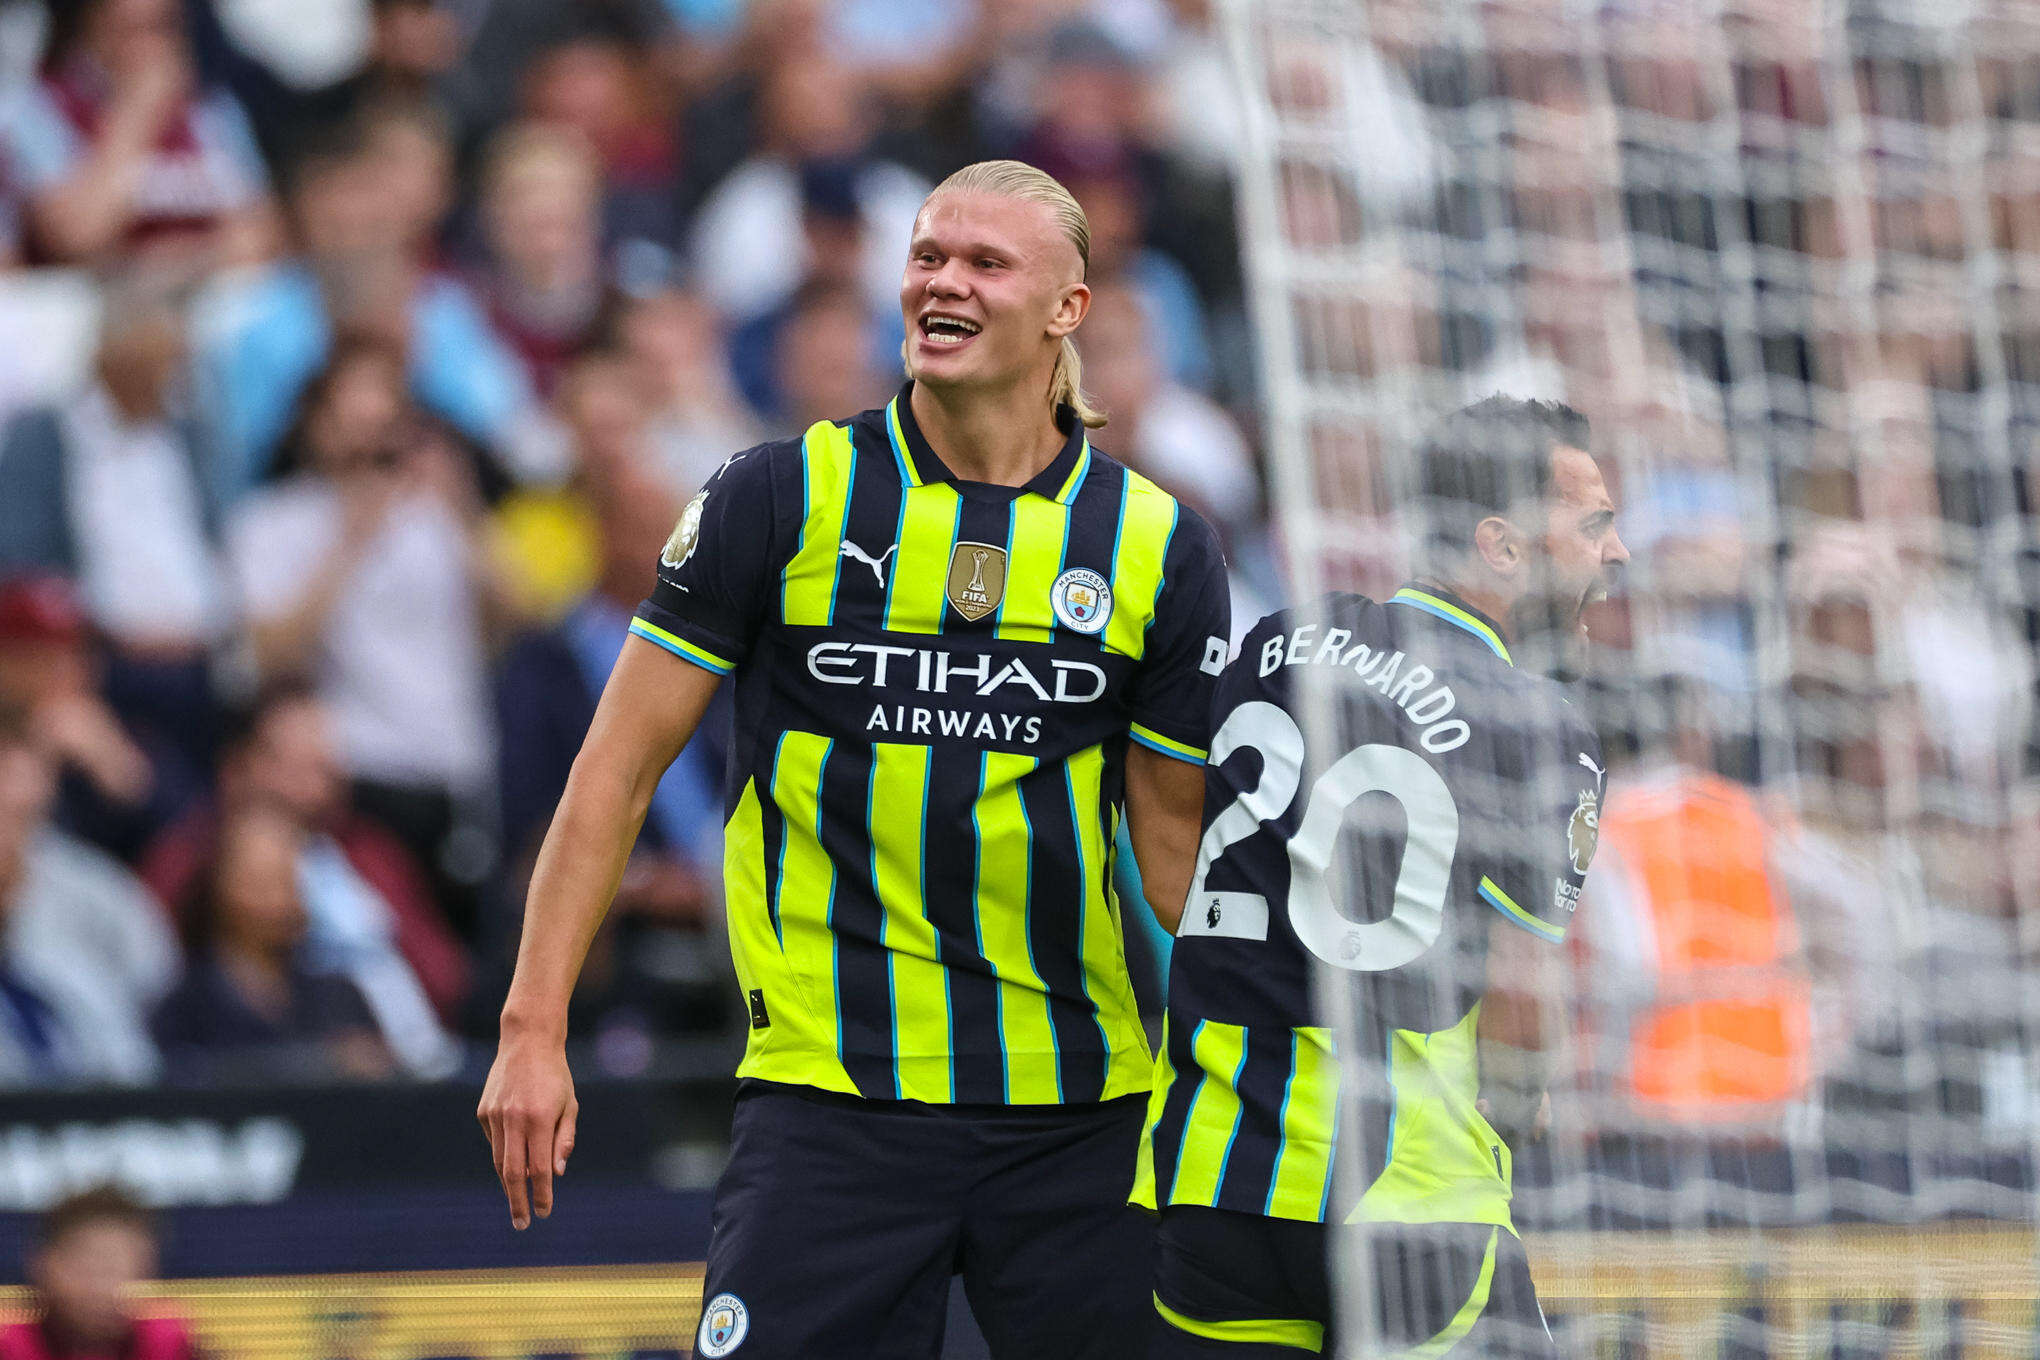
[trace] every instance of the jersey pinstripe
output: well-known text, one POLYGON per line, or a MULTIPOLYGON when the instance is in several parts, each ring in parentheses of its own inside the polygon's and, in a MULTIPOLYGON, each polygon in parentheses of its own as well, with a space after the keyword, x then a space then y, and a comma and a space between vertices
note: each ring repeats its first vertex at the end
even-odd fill
POLYGON ((1207 748, 1213 641, 1227 635, 1224 564, 1208 527, 1161 490, 1094 449, 1073 421, 1064 451, 1025 489, 958 482, 914 428, 907 389, 887 407, 734 456, 689 509, 632 631, 695 664, 735 673, 737 730, 727 784, 726 891, 739 985, 760 999, 740 1074, 880 1098, 979 1103, 1086 1102, 1148 1089, 1152 1068, 1126 973, 1110 876, 1129 740, 1198 762, 1207 748))

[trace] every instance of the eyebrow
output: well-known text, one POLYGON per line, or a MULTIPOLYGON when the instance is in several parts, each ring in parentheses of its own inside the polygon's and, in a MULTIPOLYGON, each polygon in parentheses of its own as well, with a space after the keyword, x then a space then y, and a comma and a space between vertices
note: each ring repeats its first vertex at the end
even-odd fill
MULTIPOLYGON (((1022 253, 1008 245, 1001 245, 979 241, 949 249, 949 253, 976 256, 996 256, 1006 259, 1018 258, 1022 253)), ((932 233, 918 232, 910 240, 910 252, 917 252, 925 247, 936 245, 936 240, 932 233)))
POLYGON ((1612 524, 1615 512, 1611 507, 1596 510, 1584 516, 1580 521, 1580 525, 1583 530, 1590 530, 1612 524))

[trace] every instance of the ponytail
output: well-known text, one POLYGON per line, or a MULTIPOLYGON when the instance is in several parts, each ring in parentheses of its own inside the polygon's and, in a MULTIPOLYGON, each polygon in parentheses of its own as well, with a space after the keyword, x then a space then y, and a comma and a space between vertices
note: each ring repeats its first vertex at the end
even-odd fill
MULTIPOLYGON (((946 178, 929 196, 930 200, 946 191, 986 193, 1042 204, 1051 210, 1061 230, 1077 252, 1085 273, 1089 262, 1089 225, 1081 206, 1061 183, 1040 169, 1016 160, 995 160, 969 164, 946 178)), ((1083 391, 1081 357, 1072 337, 1064 336, 1050 379, 1048 394, 1053 411, 1069 405, 1084 428, 1095 429, 1107 424, 1106 416, 1083 391)))
POLYGON ((1082 365, 1080 355, 1072 337, 1065 336, 1051 377, 1049 394, 1052 407, 1058 410, 1065 404, 1072 409, 1078 421, 1089 430, 1104 427, 1108 418, 1091 400, 1082 387, 1082 365))

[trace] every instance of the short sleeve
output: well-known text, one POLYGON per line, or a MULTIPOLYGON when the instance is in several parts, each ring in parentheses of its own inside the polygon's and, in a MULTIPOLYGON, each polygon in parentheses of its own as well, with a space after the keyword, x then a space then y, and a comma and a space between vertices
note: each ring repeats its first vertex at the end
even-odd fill
POLYGON ((764 445, 731 456, 685 507, 660 556, 652 595, 640 606, 630 626, 631 633, 690 662, 722 675, 733 671, 749 653, 773 600, 773 591, 785 554, 779 542, 781 524, 794 517, 778 513, 775 445, 764 445))
POLYGON ((1230 599, 1225 560, 1212 529, 1193 510, 1181 505, 1164 557, 1163 581, 1141 661, 1130 691, 1130 737, 1144 746, 1191 763, 1203 763, 1209 750, 1213 691, 1229 655, 1230 599))
POLYGON ((1556 944, 1564 939, 1578 905, 1585 877, 1597 847, 1599 815, 1606 784, 1598 738, 1570 704, 1558 699, 1561 710, 1553 722, 1523 734, 1527 757, 1523 793, 1526 805, 1536 809, 1518 853, 1487 857, 1477 889, 1481 898, 1516 925, 1556 944))

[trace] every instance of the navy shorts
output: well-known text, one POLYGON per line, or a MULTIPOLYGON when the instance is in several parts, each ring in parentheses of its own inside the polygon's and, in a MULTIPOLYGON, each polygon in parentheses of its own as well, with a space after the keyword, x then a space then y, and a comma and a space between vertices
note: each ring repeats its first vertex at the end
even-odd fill
POLYGON ((1143 1097, 1064 1107, 949 1106, 865 1099, 748 1080, 740 1085, 733 1121, 731 1159, 717 1187, 696 1355, 704 1360, 931 1360, 940 1355, 952 1276, 960 1275, 974 1315, 996 1360, 1049 1356, 1125 1360, 1142 1355, 1152 1331, 1152 1219, 1125 1204, 1146 1109, 1143 1097))
MULTIPOLYGON (((1324 1225, 1190 1206, 1171 1206, 1162 1213, 1156 1248, 1155 1308, 1162 1321, 1149 1352, 1151 1360, 1299 1360, 1310 1353, 1336 1353, 1324 1225)), ((1368 1229, 1379 1346, 1387 1353, 1452 1354, 1492 1360, 1557 1360, 1557 1352, 1535 1297, 1526 1255, 1519 1240, 1505 1228, 1457 1223, 1421 1225, 1377 1224, 1368 1229)))

